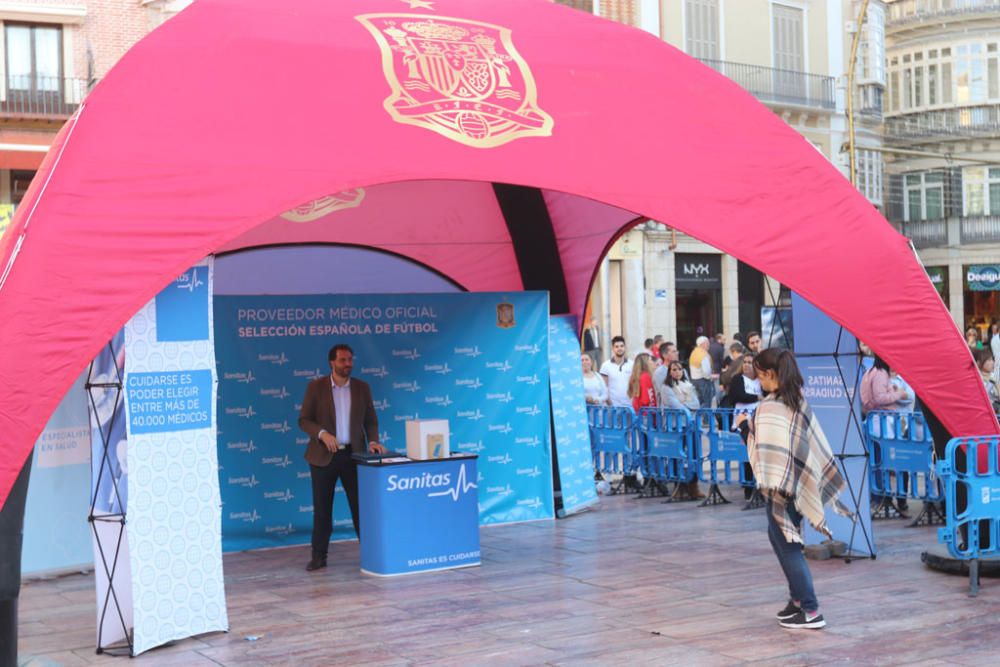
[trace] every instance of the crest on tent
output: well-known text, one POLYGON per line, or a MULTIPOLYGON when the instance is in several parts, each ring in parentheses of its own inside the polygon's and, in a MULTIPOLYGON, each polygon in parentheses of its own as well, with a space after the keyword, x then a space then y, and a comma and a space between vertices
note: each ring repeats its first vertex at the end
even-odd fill
POLYGON ((281 215, 283 219, 299 223, 304 223, 316 220, 336 211, 358 207, 364 199, 366 194, 364 188, 358 188, 343 191, 314 200, 293 209, 281 215))
POLYGON ((384 74, 392 90, 384 106, 394 120, 432 130, 448 138, 472 147, 492 148, 523 137, 551 135, 554 120, 537 106, 535 83, 528 65, 514 48, 509 29, 487 23, 454 18, 404 14, 370 14, 356 17, 374 36, 382 53, 384 74))

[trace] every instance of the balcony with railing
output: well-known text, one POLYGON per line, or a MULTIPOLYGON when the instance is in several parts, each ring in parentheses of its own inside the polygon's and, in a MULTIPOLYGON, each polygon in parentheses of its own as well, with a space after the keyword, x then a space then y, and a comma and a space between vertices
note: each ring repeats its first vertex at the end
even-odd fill
POLYGON ((887 28, 892 28, 921 23, 930 20, 973 18, 985 14, 1000 14, 1000 4, 995 0, 898 0, 888 5, 886 24, 887 28))
POLYGON ((912 241, 915 248, 927 248, 947 245, 947 222, 944 218, 935 220, 903 221, 898 223, 900 233, 912 241))
POLYGON ((887 139, 911 139, 915 140, 979 138, 996 137, 1000 132, 1000 105, 991 104, 977 106, 932 110, 885 118, 885 135, 887 139))
POLYGON ((810 74, 797 71, 771 68, 762 66, 707 59, 702 59, 702 62, 729 78, 765 103, 811 107, 829 110, 835 109, 836 105, 834 77, 810 74))
POLYGON ((88 83, 86 79, 73 78, 7 75, 4 87, 0 91, 0 118, 20 118, 50 120, 65 119, 74 113, 88 92, 88 83))
POLYGON ((1000 242, 1000 215, 983 215, 981 216, 968 216, 960 218, 960 239, 962 244, 993 243, 1000 242))

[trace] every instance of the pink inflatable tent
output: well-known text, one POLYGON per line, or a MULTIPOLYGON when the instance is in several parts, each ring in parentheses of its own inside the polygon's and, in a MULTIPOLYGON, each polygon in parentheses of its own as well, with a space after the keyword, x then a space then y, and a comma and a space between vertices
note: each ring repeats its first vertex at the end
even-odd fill
MULTIPOLYGON (((654 37, 544 0, 372 0, 345 2, 322 0, 200 0, 135 46, 97 87, 62 132, 0 245, 0 500, 6 496, 30 449, 67 388, 114 333, 168 282, 206 254, 261 244, 327 242, 379 248, 424 264, 469 290, 548 289, 556 312, 582 313, 595 267, 614 238, 638 216, 653 218, 718 247, 789 285, 863 340, 901 372, 953 435, 995 433, 998 426, 966 345, 906 241, 809 143, 737 85, 654 37), (917 339, 934 341, 934 351, 898 343, 917 339)), ((336 267, 330 267, 330 291, 336 291, 336 267)))

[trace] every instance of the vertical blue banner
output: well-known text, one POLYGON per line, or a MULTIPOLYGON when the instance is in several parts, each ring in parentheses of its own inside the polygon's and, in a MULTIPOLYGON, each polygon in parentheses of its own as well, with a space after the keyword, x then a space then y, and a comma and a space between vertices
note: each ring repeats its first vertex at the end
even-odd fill
MULTIPOLYGON (((795 331, 795 354, 804 382, 803 392, 820 424, 833 452, 838 458, 848 489, 841 499, 857 516, 856 522, 827 508, 826 519, 835 539, 843 541, 853 553, 873 554, 875 549, 871 525, 866 449, 862 440, 862 424, 860 420, 860 397, 856 391, 859 374, 858 345, 855 337, 802 297, 793 293, 792 306, 795 331)), ((817 543, 825 538, 808 526, 805 533, 807 543, 817 543)))
POLYGON ((594 481, 594 472, 584 394, 580 347, 576 332, 576 322, 574 316, 560 316, 549 319, 549 363, 550 391, 555 439, 555 448, 563 507, 559 512, 560 517, 580 511, 599 502, 594 481))
MULTIPOLYGON (((448 294, 218 296, 214 299, 219 384, 219 449, 225 549, 229 551, 309 542, 313 513, 309 467, 303 458, 307 437, 296 425, 307 381, 329 373, 328 349, 336 343, 348 343, 355 352, 353 374, 371 385, 381 431, 376 438, 390 449, 405 451, 405 423, 417 419, 448 419, 451 451, 478 454, 479 515, 481 525, 553 518, 548 385, 548 296, 544 293, 521 292, 509 294, 470 293, 448 294)), ((334 538, 355 537, 346 498, 339 485, 334 504, 334 538)))

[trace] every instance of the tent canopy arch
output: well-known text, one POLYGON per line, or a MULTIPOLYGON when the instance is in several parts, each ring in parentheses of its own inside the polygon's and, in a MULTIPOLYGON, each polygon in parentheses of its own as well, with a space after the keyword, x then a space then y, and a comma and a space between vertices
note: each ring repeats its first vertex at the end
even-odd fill
POLYGON ((526 288, 524 225, 512 230, 499 184, 515 184, 535 191, 523 204, 547 221, 539 231, 556 253, 569 311, 582 313, 594 267, 618 231, 639 214, 665 223, 747 262, 789 286, 865 341, 899 371, 954 435, 996 432, 997 424, 970 353, 909 245, 811 144, 733 82, 650 35, 543 0, 330 3, 325 0, 199 0, 137 44, 93 91, 79 113, 64 129, 0 245, 0 383, 5 388, 0 420, 0 499, 4 498, 45 422, 74 378, 123 323, 168 282, 204 255, 259 243, 251 238, 272 231, 284 242, 297 242, 299 236, 327 235, 337 242, 381 248, 426 264, 473 291, 526 288), (281 219, 279 212, 313 207, 326 198, 344 206, 315 223, 281 219), (936 340, 936 354, 897 345, 900 331, 936 340), (356 190, 365 189, 365 201, 349 207, 356 190))

